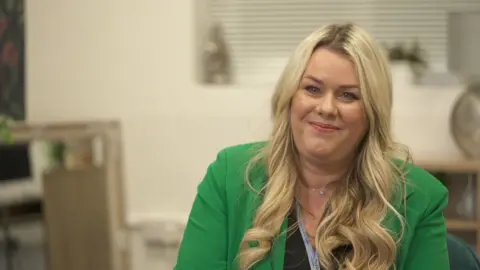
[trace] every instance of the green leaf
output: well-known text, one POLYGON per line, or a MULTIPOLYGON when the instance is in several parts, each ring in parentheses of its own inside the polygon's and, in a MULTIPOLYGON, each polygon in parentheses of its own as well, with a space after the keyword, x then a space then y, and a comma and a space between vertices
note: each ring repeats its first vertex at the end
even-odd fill
POLYGON ((63 164, 65 157, 66 148, 66 144, 63 142, 52 142, 50 145, 50 156, 51 160, 55 165, 59 165, 63 164))
POLYGON ((0 115, 0 142, 8 143, 9 144, 13 142, 13 137, 11 133, 11 126, 13 125, 14 121, 9 117, 4 115, 0 115))

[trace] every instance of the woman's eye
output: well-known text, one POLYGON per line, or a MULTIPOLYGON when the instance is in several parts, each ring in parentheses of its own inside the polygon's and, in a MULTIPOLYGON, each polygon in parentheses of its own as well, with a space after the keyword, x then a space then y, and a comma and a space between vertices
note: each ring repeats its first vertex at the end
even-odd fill
POLYGON ((344 92, 341 94, 341 98, 347 100, 358 100, 358 96, 355 94, 348 92, 344 92))
POLYGON ((311 93, 318 93, 322 90, 320 88, 313 86, 309 86, 305 87, 305 90, 311 93))

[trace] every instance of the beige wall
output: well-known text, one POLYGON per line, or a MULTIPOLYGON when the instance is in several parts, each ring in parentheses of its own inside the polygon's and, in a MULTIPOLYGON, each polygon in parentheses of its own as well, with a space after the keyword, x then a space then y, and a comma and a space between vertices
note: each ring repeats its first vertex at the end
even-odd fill
POLYGON ((127 190, 129 212, 147 215, 166 212, 188 211, 198 183, 209 162, 215 158, 216 152, 224 146, 260 138, 268 123, 267 114, 264 110, 269 92, 262 89, 237 89, 207 88, 195 84, 193 0, 164 1, 152 0, 95 0, 73 1, 46 0, 42 1, 28 1, 28 50, 28 118, 32 121, 88 119, 93 118, 119 118, 123 121, 125 142, 127 190))
MULTIPOLYGON (((243 89, 239 87, 206 87, 195 84, 194 0, 85 0, 81 1, 65 0, 44 0, 40 1, 28 1, 28 50, 28 116, 31 121, 64 120, 79 120, 97 118, 120 118, 124 126, 126 188, 129 214, 133 220, 156 215, 181 215, 188 212, 197 185, 218 150, 225 146, 263 138, 268 130, 268 105, 269 89, 243 89)), ((446 157, 457 154, 447 133, 448 110, 439 109, 450 104, 452 92, 431 90, 413 92, 397 104, 397 130, 401 139, 413 146, 416 154, 423 157, 446 157), (430 106, 421 106, 427 102, 430 106)))

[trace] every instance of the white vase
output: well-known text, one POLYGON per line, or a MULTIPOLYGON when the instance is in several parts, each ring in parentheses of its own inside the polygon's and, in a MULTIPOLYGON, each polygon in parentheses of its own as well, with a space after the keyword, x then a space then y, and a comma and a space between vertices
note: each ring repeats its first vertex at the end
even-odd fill
POLYGON ((391 68, 392 80, 394 85, 412 85, 413 83, 414 75, 411 68, 410 64, 406 61, 397 61, 399 62, 394 62, 391 64, 391 68))

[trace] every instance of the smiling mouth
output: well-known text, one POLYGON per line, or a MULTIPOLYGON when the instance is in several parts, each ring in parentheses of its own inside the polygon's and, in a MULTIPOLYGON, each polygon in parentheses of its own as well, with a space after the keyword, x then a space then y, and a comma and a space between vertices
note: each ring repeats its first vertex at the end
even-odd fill
POLYGON ((339 127, 327 124, 320 123, 316 123, 310 122, 309 124, 317 131, 324 133, 331 133, 339 131, 340 129, 339 127))

